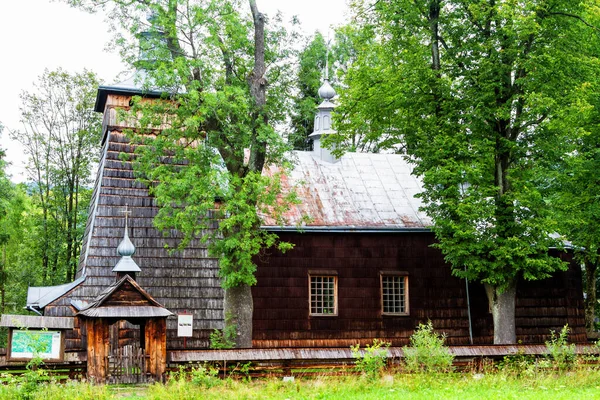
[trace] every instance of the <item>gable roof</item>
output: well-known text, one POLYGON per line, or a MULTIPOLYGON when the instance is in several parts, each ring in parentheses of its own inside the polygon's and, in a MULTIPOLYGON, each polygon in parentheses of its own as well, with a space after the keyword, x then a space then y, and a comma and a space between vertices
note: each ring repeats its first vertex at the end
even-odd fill
MULTIPOLYGON (((301 204, 292 206, 285 215, 286 223, 285 227, 277 226, 272 218, 266 217, 264 228, 271 229, 300 226, 312 230, 316 229, 347 228, 356 230, 365 229, 408 230, 428 230, 432 224, 431 219, 423 212, 419 210, 423 202, 414 196, 423 190, 422 181, 412 174, 412 167, 402 155, 390 154, 346 153, 336 162, 332 163, 321 159, 313 152, 298 151, 293 153, 295 164, 293 170, 282 178, 283 191, 290 191, 295 186, 301 204), (302 223, 303 214, 311 218, 308 223, 302 223)), ((272 167, 266 172, 271 175, 283 171, 278 167, 272 167)))
POLYGON ((76 315, 91 317, 106 317, 125 318, 138 317, 142 318, 151 317, 167 317, 173 314, 156 301, 135 282, 129 275, 126 275, 118 281, 104 289, 97 297, 76 315), (115 295, 120 291, 125 292, 135 292, 136 296, 128 301, 119 300, 115 295))

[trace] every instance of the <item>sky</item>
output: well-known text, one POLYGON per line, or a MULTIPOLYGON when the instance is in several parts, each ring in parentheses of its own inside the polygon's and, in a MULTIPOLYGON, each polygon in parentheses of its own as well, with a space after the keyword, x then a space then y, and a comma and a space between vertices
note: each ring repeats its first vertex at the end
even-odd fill
MULTIPOLYGON (((71 73, 79 72, 86 68, 93 71, 106 83, 118 82, 126 77, 127 66, 121 63, 118 53, 105 51, 111 36, 103 14, 89 14, 73 8, 59 1, 43 0, 0 0, 0 71, 0 122, 8 129, 15 131, 21 129, 19 107, 20 103, 19 94, 23 91, 32 91, 34 82, 46 69, 53 70, 60 67, 71 73)), ((301 29, 309 35, 319 29, 326 37, 331 27, 342 24, 347 17, 347 0, 257 0, 258 9, 268 15, 274 15, 279 9, 287 19, 296 14, 301 23, 301 29)), ((14 183, 25 180, 25 167, 27 158, 19 144, 9 139, 6 128, 0 137, 0 147, 7 152, 7 161, 11 163, 8 169, 14 183)))

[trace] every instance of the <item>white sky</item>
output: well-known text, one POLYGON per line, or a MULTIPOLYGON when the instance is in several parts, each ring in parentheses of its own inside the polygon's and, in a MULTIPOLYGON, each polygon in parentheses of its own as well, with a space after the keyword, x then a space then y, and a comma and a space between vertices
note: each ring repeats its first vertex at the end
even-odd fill
MULTIPOLYGON (((85 68, 92 70, 107 83, 118 82, 117 75, 127 69, 116 52, 109 53, 104 50, 111 36, 103 15, 91 15, 70 7, 65 4, 48 0, 0 0, 0 87, 0 120, 8 129, 15 130, 21 129, 19 122, 19 94, 25 90, 32 91, 33 83, 46 69, 52 70, 60 67, 72 73, 81 71, 85 68)), ((342 24, 346 16, 348 0, 257 0, 259 10, 269 15, 274 15, 277 10, 281 10, 286 18, 296 14, 299 18, 302 30, 310 34, 317 30, 326 35, 331 26, 342 24)), ((19 145, 8 138, 6 129, 0 137, 0 147, 7 151, 7 160, 12 163, 8 171, 14 182, 23 181, 27 159, 19 145)))

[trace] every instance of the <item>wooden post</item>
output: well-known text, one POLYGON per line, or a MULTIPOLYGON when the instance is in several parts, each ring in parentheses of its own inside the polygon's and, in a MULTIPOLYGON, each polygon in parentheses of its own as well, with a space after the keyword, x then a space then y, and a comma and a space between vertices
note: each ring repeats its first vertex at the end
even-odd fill
POLYGON ((90 319, 86 320, 87 340, 87 371, 88 379, 96 383, 104 383, 106 378, 107 368, 107 364, 109 332, 109 326, 108 322, 101 318, 99 319, 90 319))
POLYGON ((148 319, 145 325, 145 350, 148 357, 147 370, 157 381, 162 381, 166 368, 166 318, 148 319))

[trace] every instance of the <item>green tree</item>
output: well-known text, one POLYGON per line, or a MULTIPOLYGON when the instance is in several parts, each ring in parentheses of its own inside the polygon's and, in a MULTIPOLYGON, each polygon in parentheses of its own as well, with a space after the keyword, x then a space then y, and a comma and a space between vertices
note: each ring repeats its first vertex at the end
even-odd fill
POLYGON ((325 70, 327 53, 327 44, 321 33, 317 32, 312 39, 304 48, 298 56, 299 62, 296 84, 298 88, 298 95, 294 96, 291 121, 291 132, 288 139, 292 147, 296 150, 309 150, 308 136, 314 131, 314 120, 315 110, 321 99, 318 97, 318 90, 323 81, 323 73, 325 70))
MULTIPOLYGON (((105 6, 118 29, 141 39, 142 59, 133 51, 126 58, 147 74, 145 85, 165 93, 163 101, 148 102, 136 98, 131 111, 138 117, 139 127, 132 134, 133 140, 147 146, 138 146, 135 169, 143 181, 147 182, 160 207, 154 225, 165 230, 174 228, 183 234, 182 247, 198 235, 208 241, 211 254, 219 258, 221 283, 225 289, 225 315, 231 315, 230 323, 237 327, 236 346, 252 347, 252 304, 251 285, 256 283, 254 258, 262 249, 274 246, 277 236, 260 229, 264 214, 279 220, 291 197, 281 196, 279 177, 263 175, 263 169, 267 164, 284 165, 287 146, 273 128, 273 124, 284 121, 287 114, 292 74, 290 68, 291 49, 284 47, 294 39, 281 26, 279 18, 270 19, 259 11, 255 1, 200 0, 196 1, 163 0, 151 1, 106 1, 105 6), (148 126, 160 127, 161 135, 146 135, 148 126), (215 214, 219 220, 218 228, 213 230, 215 214)), ((134 48, 136 43, 125 42, 126 34, 116 37, 123 50, 134 48)), ((80 6, 93 6, 95 2, 71 1, 80 6)), ((289 248, 290 244, 278 243, 281 249, 289 248)))
MULTIPOLYGON (((327 44, 321 33, 317 32, 300 53, 298 57, 299 64, 296 80, 298 94, 294 96, 293 100, 291 120, 291 132, 288 137, 289 142, 295 150, 309 150, 311 146, 308 137, 314 130, 315 109, 322 100, 318 94, 318 90, 321 86, 325 77, 325 69, 327 68, 327 77, 333 87, 343 86, 348 69, 359 56, 355 46, 362 36, 360 30, 350 25, 337 28, 334 39, 327 44)), ((353 136, 347 136, 342 146, 352 151, 365 152, 378 152, 382 150, 388 150, 388 143, 381 139, 380 135, 372 134, 367 122, 361 129, 356 129, 353 136)))
POLYGON ((576 131, 578 110, 585 101, 580 89, 597 74, 597 31, 593 28, 599 17, 595 1, 541 0, 532 1, 502 0, 461 1, 457 0, 389 0, 355 8, 357 23, 362 31, 361 54, 347 75, 348 90, 342 92, 337 129, 351 135, 367 121, 374 132, 403 145, 423 180, 425 209, 433 220, 437 243, 456 275, 484 283, 494 320, 494 343, 514 343, 516 339, 515 320, 515 298, 518 281, 542 279, 567 266, 558 259, 549 256, 548 248, 562 245, 550 235, 558 230, 557 224, 536 183, 542 166, 561 157, 561 144, 576 131))
MULTIPOLYGON (((14 185, 10 181, 7 175, 6 170, 5 151, 0 147, 0 247, 1 251, 0 256, 0 312, 4 313, 5 299, 5 290, 7 278, 6 269, 7 271, 7 245, 11 237, 9 230, 7 229, 11 208, 15 195, 14 185)), ((0 135, 3 130, 3 125, 0 123, 0 135)))
POLYGON ((593 334, 595 330, 594 322, 596 317, 598 268, 600 264, 600 186, 598 182, 597 173, 600 169, 600 115, 598 111, 600 106, 600 82, 596 81, 582 87, 582 93, 586 94, 589 100, 588 104, 581 103, 577 117, 577 121, 573 121, 573 126, 580 126, 578 134, 569 141, 564 141, 565 154, 561 161, 548 165, 548 173, 540 183, 540 187, 549 192, 554 210, 560 223, 558 230, 573 246, 576 258, 584 267, 585 312, 586 328, 589 334, 593 334))
POLYGON ((10 136, 22 144, 29 159, 28 176, 35 190, 33 201, 42 212, 39 245, 45 284, 54 284, 72 280, 76 271, 85 220, 82 216, 86 212, 89 202, 92 166, 97 159, 96 148, 100 139, 101 125, 101 116, 93 112, 95 93, 99 83, 95 75, 88 71, 72 75, 60 69, 54 71, 46 71, 39 77, 35 91, 21 93, 21 120, 24 130, 12 131, 10 136))

